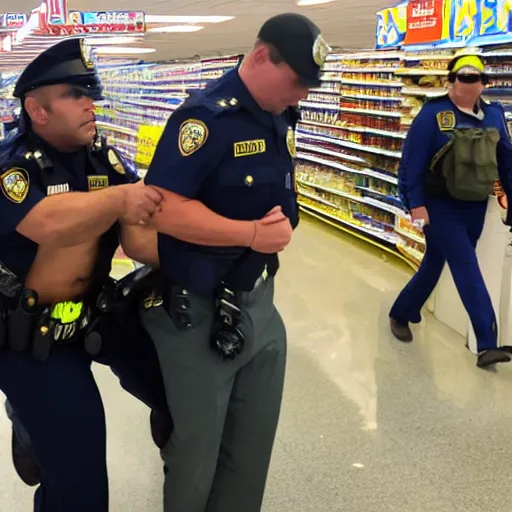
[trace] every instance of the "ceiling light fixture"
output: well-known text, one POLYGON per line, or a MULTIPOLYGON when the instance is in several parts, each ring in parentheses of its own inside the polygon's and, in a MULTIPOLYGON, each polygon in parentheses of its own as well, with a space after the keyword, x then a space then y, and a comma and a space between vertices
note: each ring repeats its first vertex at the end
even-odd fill
POLYGON ((153 23, 175 23, 179 24, 194 23, 220 23, 232 20, 235 17, 231 16, 184 16, 162 15, 145 15, 145 22, 150 24, 153 23))
POLYGON ((195 25, 171 25, 169 26, 157 27, 148 29, 147 32, 152 33, 187 33, 196 32, 205 28, 203 26, 195 25))
POLYGON ((143 36, 139 37, 127 36, 126 37, 122 36, 103 37, 93 36, 87 36, 87 43, 91 45, 109 45, 126 44, 135 42, 143 39, 143 36))
POLYGON ((137 54, 147 54, 155 52, 157 50, 154 48, 130 47, 114 46, 100 46, 94 51, 98 54, 116 54, 120 55, 137 54))
POLYGON ((297 0, 297 6, 301 7, 304 6, 309 6, 323 4, 331 2, 336 0, 297 0))

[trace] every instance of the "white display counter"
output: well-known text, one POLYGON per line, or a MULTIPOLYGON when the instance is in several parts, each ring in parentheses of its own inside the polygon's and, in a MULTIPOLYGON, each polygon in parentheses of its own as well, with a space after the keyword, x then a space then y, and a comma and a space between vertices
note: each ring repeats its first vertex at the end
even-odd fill
MULTIPOLYGON (((510 232, 510 228, 503 223, 503 218, 505 211, 500 205, 496 197, 492 196, 489 200, 483 232, 477 246, 477 254, 481 270, 489 292, 498 319, 499 345, 512 345, 512 306, 511 302, 512 290, 512 236, 510 232)), ((450 270, 446 265, 434 294, 428 304, 429 310, 442 322, 467 339, 469 348, 473 353, 477 353, 475 336, 470 322, 454 284, 450 270)))

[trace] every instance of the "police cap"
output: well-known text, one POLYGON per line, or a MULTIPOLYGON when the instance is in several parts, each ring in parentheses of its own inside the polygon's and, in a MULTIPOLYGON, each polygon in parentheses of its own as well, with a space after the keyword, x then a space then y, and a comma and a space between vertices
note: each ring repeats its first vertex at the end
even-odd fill
POLYGON ((102 100, 102 87, 93 62, 87 54, 83 38, 71 38, 59 42, 40 54, 23 71, 16 84, 13 95, 18 98, 22 98, 30 91, 44 86, 60 84, 68 84, 76 86, 87 96, 95 100, 102 100))
POLYGON ((330 50, 330 48, 323 38, 319 28, 308 18, 302 15, 294 13, 285 13, 273 17, 266 21, 260 30, 257 38, 261 41, 274 46, 284 60, 299 76, 304 85, 313 86, 320 85, 320 71, 330 50))

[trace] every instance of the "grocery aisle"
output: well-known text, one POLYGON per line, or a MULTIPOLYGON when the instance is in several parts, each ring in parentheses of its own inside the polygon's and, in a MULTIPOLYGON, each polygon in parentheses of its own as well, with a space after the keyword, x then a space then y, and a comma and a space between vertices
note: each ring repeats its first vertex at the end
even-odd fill
MULTIPOLYGON (((406 268, 384 260, 364 244, 304 217, 291 246, 283 256, 277 299, 288 326, 290 341, 288 374, 284 408, 269 481, 264 512, 431 512, 508 512, 510 508, 508 489, 512 451, 509 440, 512 413, 509 402, 512 371, 502 367, 497 374, 476 370, 474 357, 465 349, 463 340, 428 315, 417 331, 417 342, 405 347, 392 340, 387 329, 387 309, 395 294, 410 274, 406 268)), ((105 368, 96 369, 107 410, 109 434, 109 459, 112 495, 112 512, 160 512, 161 475, 159 458, 149 438, 147 410, 122 391, 105 368)), ((0 414, 0 482, 0 511, 29 512, 31 492, 16 479, 9 461, 10 433, 4 414, 0 414)))

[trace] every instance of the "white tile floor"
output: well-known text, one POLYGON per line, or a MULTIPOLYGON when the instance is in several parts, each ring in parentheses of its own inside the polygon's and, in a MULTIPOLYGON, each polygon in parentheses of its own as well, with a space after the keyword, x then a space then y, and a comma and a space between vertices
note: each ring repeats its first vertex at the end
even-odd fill
MULTIPOLYGON (((369 250, 367 246, 305 217, 291 247, 282 258, 277 301, 288 327, 290 345, 286 392, 281 422, 269 479, 264 512, 511 512, 512 503, 508 487, 512 482, 512 445, 509 441, 512 424, 512 371, 503 366, 495 373, 476 370, 474 357, 464 348, 464 340, 426 314, 424 323, 416 329, 416 343, 405 347, 392 340, 387 328, 387 311, 395 295, 410 275, 405 267, 383 260, 378 252, 369 250)), ((105 368, 95 368, 106 405, 108 420, 112 512, 160 512, 162 476, 158 454, 150 441, 146 409, 121 390, 105 368)), ((30 512, 32 491, 17 480, 10 463, 10 426, 0 411, 0 512, 30 512)))

